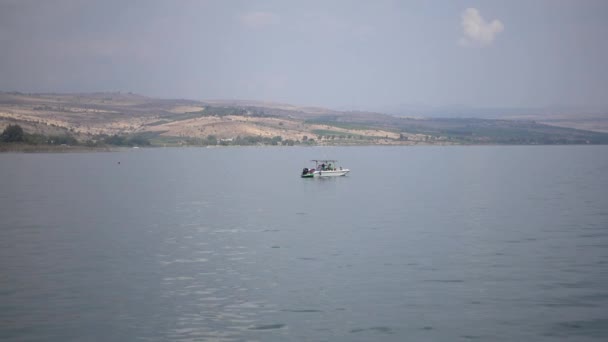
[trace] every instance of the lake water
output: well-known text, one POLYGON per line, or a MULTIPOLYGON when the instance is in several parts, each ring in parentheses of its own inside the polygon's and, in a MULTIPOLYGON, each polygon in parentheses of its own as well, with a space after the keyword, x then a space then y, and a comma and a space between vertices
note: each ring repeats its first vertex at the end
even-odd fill
POLYGON ((142 149, 116 153, 37 154, 0 154, 0 341, 422 341, 608 341, 608 148, 604 146, 493 147, 342 147, 142 149), (298 174, 316 158, 335 158, 353 171, 347 176, 329 179, 301 179, 298 174))

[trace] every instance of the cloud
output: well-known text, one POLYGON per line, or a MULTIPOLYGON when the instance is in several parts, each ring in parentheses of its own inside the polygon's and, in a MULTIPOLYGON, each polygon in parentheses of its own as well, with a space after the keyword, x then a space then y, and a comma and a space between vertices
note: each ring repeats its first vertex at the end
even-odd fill
POLYGON ((277 24, 279 21, 279 16, 275 14, 270 12, 256 11, 252 11, 239 16, 239 22, 243 25, 250 28, 260 28, 271 25, 277 24))
POLYGON ((462 24, 464 37, 461 38, 459 42, 462 46, 472 46, 477 45, 481 46, 490 44, 495 40, 496 36, 504 30, 504 26, 501 21, 496 19, 489 23, 484 19, 476 8, 467 8, 462 15, 462 24))

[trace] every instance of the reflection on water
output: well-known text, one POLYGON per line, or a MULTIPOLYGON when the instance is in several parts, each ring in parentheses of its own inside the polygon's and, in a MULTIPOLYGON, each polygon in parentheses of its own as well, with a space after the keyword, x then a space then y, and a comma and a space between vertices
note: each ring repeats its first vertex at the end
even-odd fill
POLYGON ((519 341, 604 341, 608 336, 607 306, 608 222, 608 153, 605 147, 359 147, 355 148, 289 148, 161 149, 122 153, 1 155, 0 205, 0 339, 11 341, 31 340, 324 341, 443 341, 466 340, 519 341), (352 170, 349 176, 322 180, 298 178, 303 162, 320 156, 337 158, 352 170), (266 165, 276 165, 271 175, 266 165))

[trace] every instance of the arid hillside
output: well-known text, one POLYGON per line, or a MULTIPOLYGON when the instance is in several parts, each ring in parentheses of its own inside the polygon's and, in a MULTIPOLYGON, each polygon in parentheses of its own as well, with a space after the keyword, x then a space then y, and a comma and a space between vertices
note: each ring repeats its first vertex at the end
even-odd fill
POLYGON ((69 134, 80 141, 90 141, 102 136, 144 136, 159 145, 176 144, 203 144, 242 141, 256 142, 260 139, 269 139, 282 144, 483 144, 489 143, 528 144, 608 143, 608 134, 545 125, 529 120, 434 119, 406 118, 377 113, 361 112, 345 112, 315 107, 302 107, 284 104, 250 101, 218 100, 205 102, 179 99, 157 99, 129 93, 47 94, 14 93, 0 93, 0 130, 10 124, 19 124, 27 133, 47 135, 69 134))
MULTIPOLYGON (((246 136, 275 137, 280 136, 283 140, 304 141, 317 139, 317 143, 332 142, 354 143, 362 141, 369 143, 389 143, 404 142, 399 140, 400 134, 393 129, 361 128, 338 127, 321 122, 322 120, 346 115, 345 113, 314 107, 299 107, 290 105, 249 101, 212 101, 204 102, 188 100, 170 100, 156 99, 128 93, 54 94, 38 94, 0 93, 0 129, 11 123, 17 123, 30 133, 51 134, 69 133, 80 139, 86 139, 99 135, 124 135, 143 134, 160 139, 193 138, 202 139, 213 136, 220 140, 228 140, 246 136)), ((416 141, 416 135, 411 135, 412 141, 416 141)))

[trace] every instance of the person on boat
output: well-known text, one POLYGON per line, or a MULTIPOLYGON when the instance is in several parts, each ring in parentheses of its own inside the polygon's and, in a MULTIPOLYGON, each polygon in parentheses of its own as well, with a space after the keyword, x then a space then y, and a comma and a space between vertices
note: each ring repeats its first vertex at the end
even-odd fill
POLYGON ((327 170, 328 169, 330 171, 332 171, 332 164, 330 163, 329 162, 327 170))
POLYGON ((324 172, 326 170, 326 166, 325 163, 323 163, 321 164, 321 168, 324 172))

